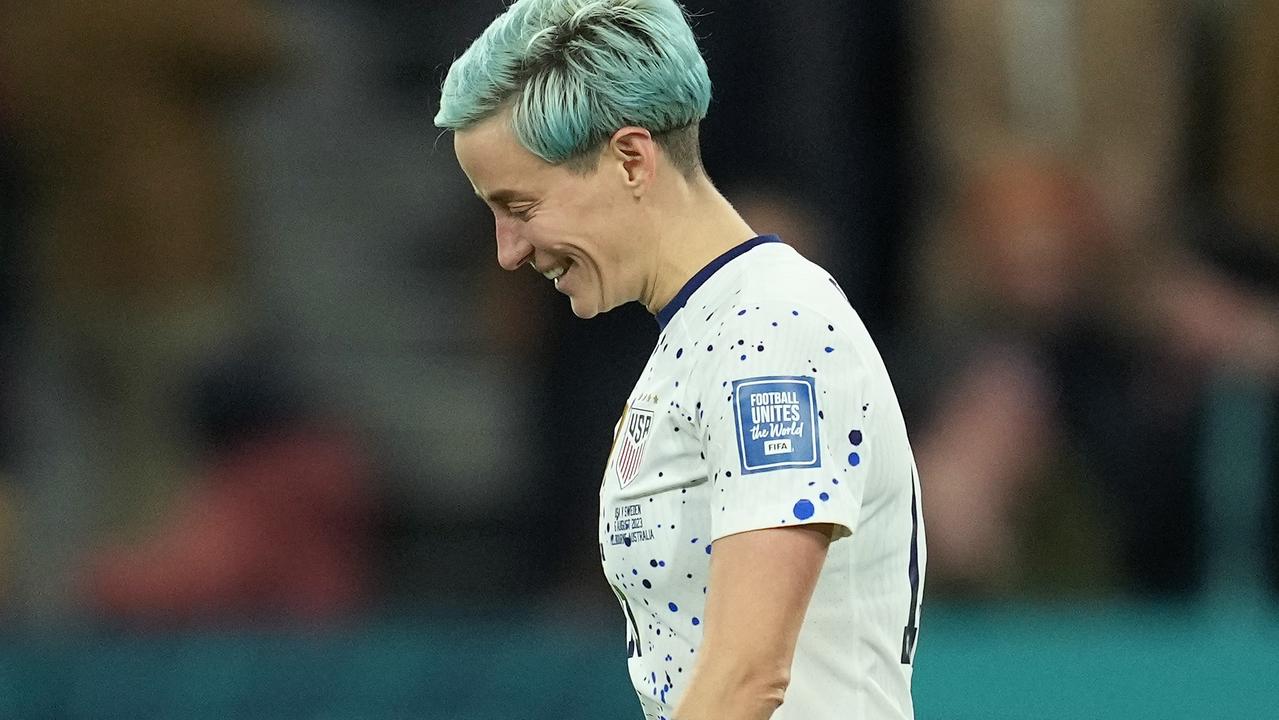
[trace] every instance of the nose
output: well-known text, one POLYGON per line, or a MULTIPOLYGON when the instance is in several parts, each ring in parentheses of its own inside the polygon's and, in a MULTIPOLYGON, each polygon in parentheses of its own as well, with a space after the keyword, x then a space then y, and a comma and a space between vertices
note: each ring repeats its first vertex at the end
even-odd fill
POLYGON ((513 218, 497 217, 495 231, 497 243, 497 253, 499 265, 506 270, 514 271, 523 265, 532 256, 533 248, 520 234, 513 218))

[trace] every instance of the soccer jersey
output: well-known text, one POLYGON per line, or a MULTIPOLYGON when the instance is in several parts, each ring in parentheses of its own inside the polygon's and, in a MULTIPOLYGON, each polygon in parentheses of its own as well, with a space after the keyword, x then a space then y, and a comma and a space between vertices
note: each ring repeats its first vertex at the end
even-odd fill
POLYGON ((661 334, 620 418, 601 487, 600 546, 603 568, 625 614, 629 672, 647 720, 669 719, 692 674, 705 625, 704 608, 714 540, 742 531, 825 522, 837 527, 800 632, 784 702, 774 720, 875 720, 913 717, 910 685, 926 557, 917 474, 898 402, 881 358, 861 321, 831 276, 773 236, 760 236, 734 248, 700 271, 658 315, 661 334))

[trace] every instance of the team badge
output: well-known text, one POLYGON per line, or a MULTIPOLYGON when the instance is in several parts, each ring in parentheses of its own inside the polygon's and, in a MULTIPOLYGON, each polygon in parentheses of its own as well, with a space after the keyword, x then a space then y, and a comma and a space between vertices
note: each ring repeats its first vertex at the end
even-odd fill
POLYGON ((820 468, 820 456, 817 450, 818 434, 814 378, 805 376, 775 376, 737 380, 733 382, 734 409, 739 453, 743 473, 747 474, 783 468, 820 468))
POLYGON ((621 488, 626 488, 636 477, 642 462, 645 449, 651 433, 654 420, 654 412, 632 404, 622 421, 622 425, 614 466, 621 488))

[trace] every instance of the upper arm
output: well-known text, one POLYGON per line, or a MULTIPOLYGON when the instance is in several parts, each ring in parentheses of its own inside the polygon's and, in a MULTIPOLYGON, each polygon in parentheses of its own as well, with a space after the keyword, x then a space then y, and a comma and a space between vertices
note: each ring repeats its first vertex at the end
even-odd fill
POLYGON ((754 712, 768 713, 782 702, 800 630, 835 528, 827 523, 783 528, 771 528, 729 535, 713 542, 703 635, 694 682, 703 692, 691 692, 683 709, 690 717, 718 717, 707 704, 715 705, 714 711, 724 712, 724 703, 737 703, 735 711, 743 717, 754 717, 754 712))

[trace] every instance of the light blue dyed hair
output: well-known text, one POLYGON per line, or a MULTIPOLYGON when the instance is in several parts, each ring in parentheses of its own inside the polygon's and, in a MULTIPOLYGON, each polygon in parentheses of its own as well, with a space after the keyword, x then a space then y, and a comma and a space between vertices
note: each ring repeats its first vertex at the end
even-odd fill
POLYGON ((577 170, 593 170, 600 145, 618 129, 632 124, 649 130, 673 162, 687 176, 700 166, 696 128, 708 111, 711 89, 706 66, 682 8, 673 0, 517 0, 452 64, 443 85, 439 111, 433 122, 442 129, 465 129, 491 116, 509 102, 513 134, 522 146, 551 164, 566 164, 577 170))

